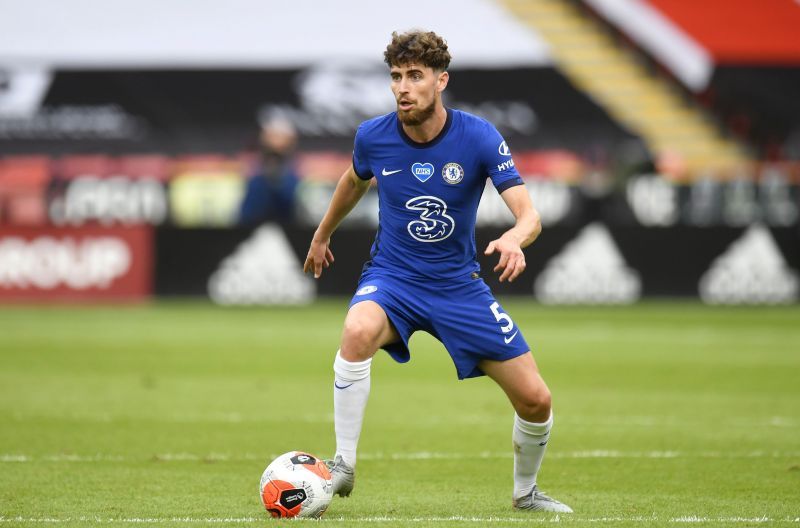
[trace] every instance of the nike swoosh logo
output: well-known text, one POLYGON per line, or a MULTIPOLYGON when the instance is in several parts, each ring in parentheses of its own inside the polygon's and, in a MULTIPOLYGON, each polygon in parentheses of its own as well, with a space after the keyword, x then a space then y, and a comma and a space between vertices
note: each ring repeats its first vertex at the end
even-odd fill
POLYGON ((519 331, 515 331, 510 337, 505 337, 504 340, 506 344, 509 344, 516 336, 518 332, 519 331))
POLYGON ((340 386, 336 380, 334 383, 336 389, 345 389, 352 385, 353 385, 353 383, 347 384, 349 385, 340 386))
POLYGON ((387 171, 384 167, 382 170, 382 175, 385 176, 391 175, 402 171, 402 169, 395 170, 391 171, 387 171))

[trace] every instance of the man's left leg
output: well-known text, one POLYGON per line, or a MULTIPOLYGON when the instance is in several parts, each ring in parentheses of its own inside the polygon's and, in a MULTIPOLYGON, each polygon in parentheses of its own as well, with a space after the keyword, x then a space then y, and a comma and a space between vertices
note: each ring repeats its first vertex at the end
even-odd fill
POLYGON ((537 477, 548 443, 553 422, 550 391, 539 373, 538 368, 532 356, 529 352, 505 361, 482 360, 479 364, 481 370, 494 380, 506 393, 515 411, 515 417, 512 437, 514 449, 514 487, 513 502, 515 508, 520 509, 571 513, 572 509, 537 490, 537 477))

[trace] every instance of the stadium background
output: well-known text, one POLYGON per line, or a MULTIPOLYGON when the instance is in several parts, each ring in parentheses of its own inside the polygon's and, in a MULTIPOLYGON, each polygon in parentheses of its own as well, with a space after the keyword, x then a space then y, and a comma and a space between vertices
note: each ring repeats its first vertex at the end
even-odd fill
MULTIPOLYGON (((557 427, 542 473, 543 488, 576 508, 574 523, 634 525, 782 525, 798 522, 800 329, 798 311, 800 256, 800 3, 790 0, 502 0, 289 2, 238 0, 207 2, 0 0, 0 525, 240 525, 266 522, 254 486, 270 457, 295 448, 328 456, 333 447, 329 368, 347 302, 374 235, 378 201, 371 192, 333 237, 336 264, 316 282, 300 272, 308 241, 350 156, 353 132, 359 121, 393 108, 381 54, 392 30, 421 26, 446 35, 454 53, 447 104, 487 116, 504 134, 544 223, 543 235, 527 252, 528 271, 514 284, 498 284, 484 259, 485 277, 532 346, 555 397, 557 427), (259 122, 275 114, 291 120, 299 130, 297 216, 278 224, 239 226, 237 214, 256 153, 259 122)), ((401 526, 500 525, 568 520, 510 512, 509 408, 502 394, 485 378, 456 384, 448 357, 436 341, 420 332, 413 337, 414 360, 401 368, 379 354, 361 448, 358 489, 350 500, 336 500, 322 523, 401 526)), ((511 220, 500 198, 489 188, 479 211, 478 247, 503 231, 511 220)))
MULTIPOLYGON (((227 304, 307 302, 319 294, 349 294, 377 220, 375 196, 362 203, 334 241, 341 259, 334 272, 340 279, 314 283, 298 274, 305 246, 350 155, 353 131, 362 119, 393 109, 380 52, 391 29, 420 22, 410 13, 378 22, 355 0, 330 13, 327 6, 315 17, 299 16, 305 7, 239 0, 221 13, 207 6, 187 21, 180 3, 168 6, 121 2, 112 12, 88 1, 67 12, 45 9, 44 4, 3 2, 8 27, 0 37, 0 299, 69 299, 208 296, 227 304), (291 120, 300 131, 297 217, 263 231, 237 225, 237 214, 252 163, 259 121, 276 114, 291 120), (254 264, 267 255, 283 255, 260 267, 254 264)), ((448 36, 454 55, 447 104, 489 117, 504 133, 544 223, 545 233, 531 254, 531 270, 518 283, 498 290, 554 303, 631 303, 643 296, 702 297, 710 303, 786 303, 798 300, 800 176, 800 118, 794 99, 800 88, 800 45, 793 31, 800 19, 795 1, 774 0, 769 11, 747 1, 707 3, 697 10, 680 1, 492 2, 473 0, 459 8, 466 18, 454 20, 448 1, 428 6, 430 26, 448 36), (725 24, 708 23, 707 13, 725 11, 725 24)), ((479 216, 479 243, 510 222, 497 193, 487 192, 479 216)))

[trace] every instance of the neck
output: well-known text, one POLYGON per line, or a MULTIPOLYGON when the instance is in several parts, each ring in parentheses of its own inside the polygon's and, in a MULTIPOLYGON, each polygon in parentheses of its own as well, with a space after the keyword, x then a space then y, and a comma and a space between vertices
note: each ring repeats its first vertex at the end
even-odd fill
POLYGON ((437 104, 433 113, 429 119, 418 125, 410 125, 402 124, 404 132, 414 141, 420 143, 425 143, 432 140, 442 131, 447 119, 447 112, 445 108, 442 104, 437 104))

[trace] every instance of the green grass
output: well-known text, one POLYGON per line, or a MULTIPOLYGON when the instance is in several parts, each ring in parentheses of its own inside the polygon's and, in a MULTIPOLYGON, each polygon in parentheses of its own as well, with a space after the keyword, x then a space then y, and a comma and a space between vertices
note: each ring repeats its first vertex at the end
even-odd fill
MULTIPOLYGON (((412 363, 397 366, 382 352, 373 363, 372 393, 360 446, 357 488, 351 499, 335 499, 320 525, 330 526, 514 526, 533 523, 636 526, 798 524, 800 516, 800 308, 712 309, 691 303, 647 303, 631 308, 548 308, 521 301, 507 301, 505 307, 525 333, 554 396, 556 426, 540 478, 540 487, 576 509, 574 516, 530 515, 511 511, 510 407, 501 392, 487 379, 458 382, 446 351, 426 333, 412 338, 412 363)), ((0 526, 157 525, 161 526, 284 525, 267 517, 256 493, 261 472, 274 455, 298 448, 327 457, 333 449, 331 368, 347 301, 324 301, 308 308, 224 309, 201 303, 169 303, 131 307, 0 307, 0 526)))

